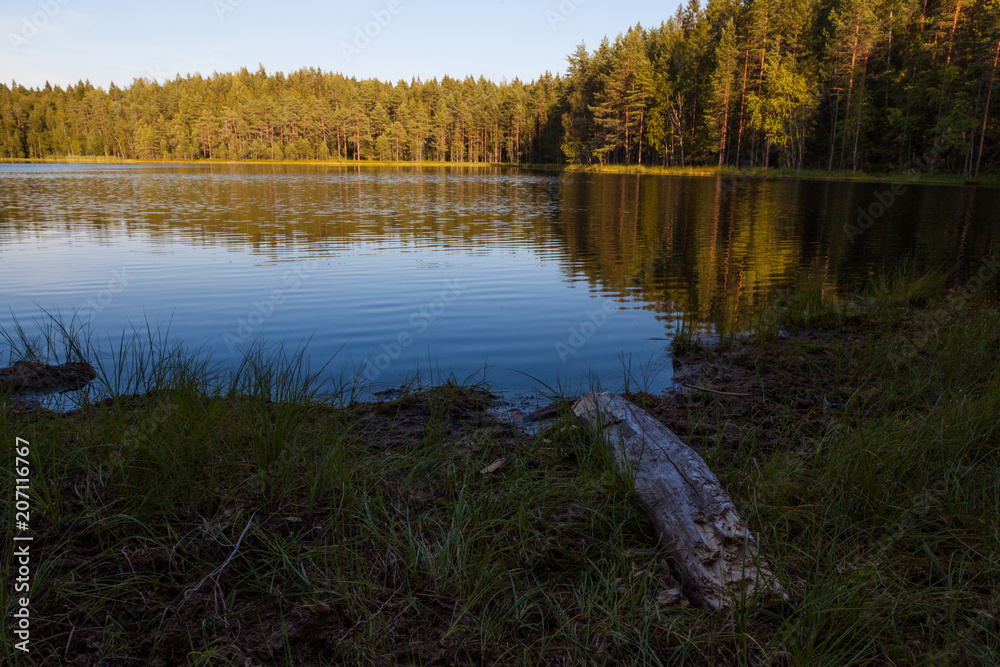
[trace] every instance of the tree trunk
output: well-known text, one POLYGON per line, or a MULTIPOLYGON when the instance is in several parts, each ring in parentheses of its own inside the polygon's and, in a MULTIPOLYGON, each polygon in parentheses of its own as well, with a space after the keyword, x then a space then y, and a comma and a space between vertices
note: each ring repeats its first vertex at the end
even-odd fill
POLYGON ((828 167, 828 172, 832 170, 832 164, 834 153, 838 121, 839 117, 839 91, 842 89, 836 89, 836 96, 834 120, 833 131, 831 138, 830 149, 830 153, 828 167))
POLYGON ((957 28, 961 5, 961 0, 957 0, 956 4, 952 28, 949 38, 949 44, 946 61, 946 66, 949 65, 952 55, 954 43, 954 38, 957 28))
POLYGON ((860 90, 860 99, 857 104, 857 121, 854 136, 854 141, 852 155, 852 171, 857 172, 857 160, 858 144, 861 126, 863 103, 866 85, 867 72, 868 52, 866 51, 864 55, 864 64, 862 68, 862 74, 860 90))
POLYGON ((738 124, 738 136, 736 152, 734 163, 735 167, 739 167, 740 161, 740 156, 744 123, 744 113, 746 93, 746 89, 750 43, 749 37, 745 54, 745 61, 742 84, 740 108, 740 114, 738 124))
MULTIPOLYGON (((857 55, 860 39, 860 15, 857 19, 855 29, 855 38, 851 57, 849 81, 845 118, 849 122, 850 117, 853 92, 854 78, 854 69, 856 65, 857 55)), ((842 171, 847 137, 845 133, 842 143, 839 166, 837 171, 842 171)))
POLYGON ((606 440, 622 478, 634 485, 637 496, 646 509, 658 537, 670 550, 670 565, 685 594, 695 606, 711 610, 726 608, 741 599, 768 602, 788 599, 770 568, 758 554, 756 541, 738 514, 734 504, 700 456, 673 433, 642 410, 621 398, 607 393, 597 394, 589 393, 576 404, 574 412, 587 422, 592 430, 606 440))
POLYGON ((978 180, 981 163, 985 136, 987 129, 987 124, 992 91, 998 62, 1000 58, 1000 39, 998 39, 997 46, 995 52, 991 75, 987 95, 979 145, 979 153, 977 159, 974 178, 978 180))
POLYGON ((729 102, 730 87, 731 83, 730 68, 731 63, 727 60, 726 67, 726 73, 727 77, 724 96, 724 116, 721 131, 719 159, 718 166, 720 167, 724 166, 728 122, 729 102))

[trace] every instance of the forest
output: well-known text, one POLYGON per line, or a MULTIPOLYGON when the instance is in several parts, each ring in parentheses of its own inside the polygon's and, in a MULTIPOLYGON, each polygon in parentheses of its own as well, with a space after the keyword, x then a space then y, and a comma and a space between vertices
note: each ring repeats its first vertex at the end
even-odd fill
POLYGON ((450 78, 388 82, 357 79, 311 67, 287 74, 264 71, 189 75, 162 82, 137 77, 125 88, 111 84, 106 90, 84 81, 68 87, 0 85, 0 158, 25 159, 102 156, 145 160, 355 160, 751 167, 864 171, 942 171, 971 177, 1000 169, 1000 130, 997 71, 1000 54, 1000 0, 710 0, 706 6, 691 0, 657 28, 638 25, 591 50, 583 43, 569 56, 566 73, 546 73, 532 82, 450 78))

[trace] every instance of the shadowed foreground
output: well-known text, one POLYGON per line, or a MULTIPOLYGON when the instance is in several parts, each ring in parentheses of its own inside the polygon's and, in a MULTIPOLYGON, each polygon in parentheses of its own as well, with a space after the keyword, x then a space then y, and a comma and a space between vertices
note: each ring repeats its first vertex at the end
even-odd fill
MULTIPOLYGON (((549 430, 533 437, 485 411, 491 396, 481 388, 449 384, 384 403, 324 402, 295 389, 277 367, 257 366, 222 392, 200 381, 197 372, 162 372, 146 394, 119 396, 63 416, 39 409, 0 412, 5 437, 31 442, 32 528, 31 654, 14 654, 10 624, 0 629, 5 664, 167 665, 184 664, 488 664, 673 663, 838 665, 858 661, 914 663, 991 663, 1000 657, 998 528, 1000 488, 1000 317, 993 306, 949 300, 934 277, 878 285, 855 307, 825 303, 817 294, 797 294, 760 321, 756 335, 708 351, 682 340, 676 347, 686 391, 664 396, 628 395, 699 451, 744 516, 793 600, 761 609, 735 600, 731 611, 715 614, 687 607, 641 508, 615 473, 614 464, 576 420, 565 399, 549 430)), ((0 455, 4 498, 13 497, 13 451, 7 446, 0 455)), ((11 540, 3 541, 4 564, 11 564, 11 540)), ((8 619, 16 602, 3 590, 8 619)), ((5 512, 4 534, 14 533, 5 512)))

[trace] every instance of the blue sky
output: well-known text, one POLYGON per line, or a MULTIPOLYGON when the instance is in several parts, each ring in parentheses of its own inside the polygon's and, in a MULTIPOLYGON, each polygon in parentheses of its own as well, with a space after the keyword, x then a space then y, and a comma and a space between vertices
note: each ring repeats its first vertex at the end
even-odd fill
POLYGON ((184 74, 235 71, 244 66, 253 71, 262 63, 269 73, 311 67, 357 77, 390 80, 474 75, 496 80, 519 78, 528 82, 546 71, 564 73, 567 56, 582 39, 593 50, 605 34, 612 38, 632 25, 656 26, 675 12, 679 0, 651 1, 563 0, 480 0, 431 2, 427 0, 366 0, 358 2, 267 2, 263 0, 4 0, 0 15, 0 81, 40 88, 47 81, 64 86, 85 78, 102 88, 113 82, 124 87, 137 77, 165 79, 184 74))

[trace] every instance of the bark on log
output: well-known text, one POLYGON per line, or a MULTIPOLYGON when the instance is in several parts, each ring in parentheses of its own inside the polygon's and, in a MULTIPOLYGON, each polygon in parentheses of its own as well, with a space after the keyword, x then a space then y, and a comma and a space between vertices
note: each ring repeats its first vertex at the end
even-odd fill
POLYGON ((740 598, 764 603, 788 599, 770 568, 758 551, 756 540, 740 517, 732 501, 702 458, 671 431, 639 408, 618 396, 588 393, 573 407, 576 415, 585 420, 593 431, 606 440, 622 478, 632 485, 649 516, 659 539, 670 551, 671 567, 685 594, 694 606, 712 610, 724 609, 740 598))

